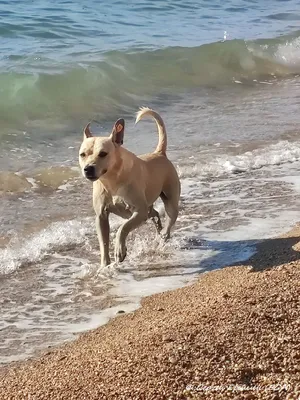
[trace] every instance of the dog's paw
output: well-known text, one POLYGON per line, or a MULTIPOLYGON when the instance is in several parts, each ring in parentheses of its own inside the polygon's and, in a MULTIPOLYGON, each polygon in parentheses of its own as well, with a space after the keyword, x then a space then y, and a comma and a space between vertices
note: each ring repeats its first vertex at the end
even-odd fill
POLYGON ((111 263, 110 257, 108 256, 103 255, 103 256, 101 255, 100 263, 101 267, 104 267, 102 268, 109 266, 111 263))
POLYGON ((164 241, 166 241, 170 239, 170 233, 165 231, 166 230, 162 230, 160 233, 160 235, 164 241))
POLYGON ((118 262, 123 262, 127 254, 127 248, 126 246, 121 244, 122 243, 117 243, 115 247, 115 261, 118 262))

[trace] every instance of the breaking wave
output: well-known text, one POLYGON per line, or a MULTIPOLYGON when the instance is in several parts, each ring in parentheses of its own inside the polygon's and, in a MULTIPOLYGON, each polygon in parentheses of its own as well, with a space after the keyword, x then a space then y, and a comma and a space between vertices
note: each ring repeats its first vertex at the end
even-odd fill
POLYGON ((147 50, 113 51, 99 54, 99 62, 90 61, 55 65, 54 61, 44 60, 36 61, 35 68, 30 67, 32 60, 28 59, 28 68, 26 68, 26 58, 20 62, 21 68, 16 64, 0 74, 0 119, 5 127, 21 126, 31 121, 44 120, 59 121, 76 121, 97 115, 99 119, 108 119, 122 109, 122 113, 132 113, 132 109, 147 102, 147 97, 166 93, 179 93, 186 90, 194 90, 203 86, 217 87, 224 85, 282 78, 300 73, 300 31, 292 35, 279 37, 274 39, 262 39, 254 41, 232 40, 207 44, 196 47, 172 47, 151 51, 147 50), (46 61, 48 68, 42 69, 46 61), (41 63, 41 68, 37 68, 39 63, 41 63))

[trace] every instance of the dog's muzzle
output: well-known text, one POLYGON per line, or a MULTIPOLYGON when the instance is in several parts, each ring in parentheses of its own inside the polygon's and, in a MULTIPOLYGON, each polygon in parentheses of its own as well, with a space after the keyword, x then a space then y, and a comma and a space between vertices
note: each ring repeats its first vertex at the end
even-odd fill
POLYGON ((91 165, 87 165, 84 169, 84 173, 86 178, 92 181, 97 180, 95 166, 91 165))

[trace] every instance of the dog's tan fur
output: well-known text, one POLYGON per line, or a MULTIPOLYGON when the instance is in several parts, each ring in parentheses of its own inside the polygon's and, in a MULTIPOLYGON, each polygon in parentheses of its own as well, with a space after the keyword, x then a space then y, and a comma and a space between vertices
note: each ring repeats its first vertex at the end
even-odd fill
POLYGON ((101 256, 101 266, 110 265, 109 246, 109 214, 113 213, 122 217, 128 219, 119 229, 116 236, 115 251, 115 257, 116 261, 122 262, 126 255, 126 239, 129 233, 150 218, 154 221, 157 230, 167 239, 170 235, 170 231, 178 216, 178 206, 180 194, 180 184, 176 170, 173 165, 166 156, 167 138, 164 122, 158 113, 148 108, 141 108, 137 115, 136 122, 140 121, 145 116, 152 116, 155 120, 158 128, 159 140, 156 150, 152 153, 138 156, 122 147, 125 124, 123 119, 118 120, 114 125, 111 135, 107 137, 93 137, 88 124, 84 130, 84 136, 79 155, 79 162, 84 176, 93 181, 93 204, 96 215, 96 227, 99 241, 101 256), (153 204, 160 196, 165 206, 166 216, 166 224, 163 230, 158 212, 154 209, 153 204))

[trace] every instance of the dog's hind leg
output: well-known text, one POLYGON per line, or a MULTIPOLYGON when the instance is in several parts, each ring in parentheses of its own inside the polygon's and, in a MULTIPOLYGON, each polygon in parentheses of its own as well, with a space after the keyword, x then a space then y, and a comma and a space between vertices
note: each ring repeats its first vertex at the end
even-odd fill
POLYGON ((149 219, 150 217, 154 224, 158 234, 160 233, 162 229, 162 225, 159 213, 158 212, 152 205, 150 208, 149 206, 148 217, 149 219))
POLYGON ((161 232, 161 236, 166 240, 170 238, 170 234, 172 226, 174 225, 177 219, 178 215, 178 197, 176 196, 172 197, 172 196, 168 197, 164 194, 166 193, 161 193, 161 195, 160 196, 164 204, 166 213, 166 220, 165 225, 162 231, 161 232))

